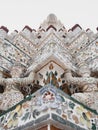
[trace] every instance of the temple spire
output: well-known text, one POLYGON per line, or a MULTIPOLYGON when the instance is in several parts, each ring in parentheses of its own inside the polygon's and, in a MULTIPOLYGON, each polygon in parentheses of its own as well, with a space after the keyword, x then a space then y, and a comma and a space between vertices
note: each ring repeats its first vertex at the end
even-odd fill
POLYGON ((62 31, 66 32, 66 30, 64 26, 61 22, 62 21, 58 20, 57 16, 54 14, 52 13, 48 15, 46 21, 45 19, 41 25, 40 24, 39 30, 43 30, 46 31, 50 29, 48 28, 52 28, 56 31, 62 30, 62 31))
POLYGON ((52 14, 49 14, 47 18, 47 22, 51 24, 57 23, 57 19, 56 15, 51 13, 52 14))

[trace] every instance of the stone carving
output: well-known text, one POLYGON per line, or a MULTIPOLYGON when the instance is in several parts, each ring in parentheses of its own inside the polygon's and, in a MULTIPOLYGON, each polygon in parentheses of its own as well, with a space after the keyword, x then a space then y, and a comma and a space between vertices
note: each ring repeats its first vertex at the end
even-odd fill
MULTIPOLYGON (((30 73, 29 77, 23 78, 19 78, 18 74, 17 78, 12 76, 12 78, 8 79, 0 78, 0 84, 6 86, 5 92, 10 90, 11 87, 11 91, 16 91, 16 87, 13 86, 23 86, 31 82, 30 76, 31 77, 33 77, 33 72, 30 71, 35 70, 37 69, 35 68, 43 67, 45 63, 46 64, 52 60, 54 61, 65 69, 71 70, 76 73, 80 75, 82 77, 73 77, 70 72, 66 72, 65 77, 65 79, 68 85, 72 84, 78 86, 83 92, 83 94, 88 95, 93 92, 97 95, 98 87, 97 89, 98 79, 90 76, 91 71, 96 72, 98 69, 98 33, 94 34, 90 29, 84 30, 77 24, 73 26, 68 32, 64 26, 57 18, 54 14, 50 14, 47 18, 40 26, 38 30, 32 29, 28 26, 25 26, 23 30, 20 32, 14 31, 14 33, 9 35, 7 34, 8 30, 6 27, 2 26, 0 29, 0 70, 4 69, 9 71, 9 66, 10 68, 13 63, 15 63, 19 62, 22 66, 23 65, 28 69, 30 73), (83 63, 85 65, 80 65, 83 63)), ((75 95, 79 96, 79 94, 74 94, 73 96, 78 99, 75 95)), ((82 96, 82 93, 80 94, 82 96)))
MULTIPOLYGON (((79 104, 76 102, 72 100, 73 99, 69 96, 65 94, 54 86, 53 86, 50 84, 48 84, 32 95, 29 96, 32 98, 28 98, 21 103, 23 104, 19 104, 16 106, 10 111, 4 115, 0 116, 0 124, 1 122, 0 128, 2 128, 2 130, 12 130, 17 128, 18 129, 22 129, 22 130, 28 126, 33 126, 31 127, 37 126, 42 122, 46 123, 48 120, 52 122, 53 120, 56 121, 56 126, 59 122, 60 123, 60 127, 61 129, 63 124, 64 130, 66 129, 66 125, 75 129, 84 130, 97 130, 95 126, 97 121, 98 120, 93 120, 98 117, 97 116, 96 114, 92 112, 84 106, 79 104), (95 129, 91 129, 94 125, 95 129), (46 115, 50 115, 47 117, 46 119, 46 115), (30 125, 31 123, 32 121, 32 125, 30 125), (51 119, 50 117, 51 114, 51 119)), ((32 129, 34 129, 33 127, 32 129)), ((53 123, 54 125, 54 122, 53 123)))
POLYGON ((65 77, 66 81, 68 84, 72 84, 76 85, 80 87, 81 90, 82 88, 83 93, 76 93, 71 96, 73 97, 79 101, 92 108, 97 110, 98 106, 98 103, 96 103, 98 96, 98 89, 97 85, 98 83, 98 79, 93 77, 90 77, 89 72, 87 74, 87 70, 82 73, 82 77, 73 77, 70 70, 66 70, 65 73, 65 77))
POLYGON ((12 78, 7 78, 7 79, 0 77, 0 84, 4 86, 6 86, 6 87, 3 94, 0 95, 0 101, 1 101, 0 105, 0 109, 2 110, 6 110, 11 107, 15 105, 22 100, 23 100, 24 96, 23 95, 19 90, 19 88, 22 84, 22 86, 25 85, 32 83, 34 78, 34 72, 30 72, 29 76, 28 77, 20 78, 19 77, 22 71, 21 71, 22 69, 17 66, 16 66, 12 68, 11 72, 12 78))

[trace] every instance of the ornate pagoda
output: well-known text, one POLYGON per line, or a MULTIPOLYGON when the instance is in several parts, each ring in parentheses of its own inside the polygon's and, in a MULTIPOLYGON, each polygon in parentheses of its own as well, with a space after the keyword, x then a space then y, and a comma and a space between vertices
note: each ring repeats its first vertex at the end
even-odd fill
POLYGON ((8 34, 8 29, 2 25, 0 28, 0 130, 98 130, 98 31, 96 34, 89 29, 83 30, 80 25, 77 24, 68 30, 64 26, 61 22, 54 14, 50 14, 44 22, 40 26, 37 30, 33 29, 28 26, 25 26, 22 31, 19 32, 16 30, 10 34, 8 34))

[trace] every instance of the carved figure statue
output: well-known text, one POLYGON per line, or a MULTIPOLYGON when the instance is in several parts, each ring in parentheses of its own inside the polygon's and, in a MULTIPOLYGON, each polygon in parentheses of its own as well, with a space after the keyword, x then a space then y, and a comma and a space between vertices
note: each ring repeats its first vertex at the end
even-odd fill
POLYGON ((34 74, 33 70, 32 73, 31 71, 28 77, 20 78, 20 73, 21 75, 22 71, 21 67, 15 66, 16 67, 12 67, 11 72, 12 78, 6 78, 0 77, 0 85, 6 86, 3 94, 0 94, 0 109, 2 110, 6 110, 19 102, 24 99, 24 98, 23 94, 19 91, 19 86, 23 85, 21 86, 26 85, 32 83, 34 78, 34 74))
POLYGON ((97 85, 98 83, 98 79, 93 77, 90 77, 90 75, 85 73, 81 76, 83 77, 73 77, 70 70, 67 69, 65 72, 65 78, 67 83, 70 84, 76 85, 80 87, 82 89, 83 93, 76 93, 72 94, 72 98, 73 97, 79 101, 92 108, 97 110, 98 108, 98 101, 96 104, 96 102, 98 98, 98 89, 97 85))

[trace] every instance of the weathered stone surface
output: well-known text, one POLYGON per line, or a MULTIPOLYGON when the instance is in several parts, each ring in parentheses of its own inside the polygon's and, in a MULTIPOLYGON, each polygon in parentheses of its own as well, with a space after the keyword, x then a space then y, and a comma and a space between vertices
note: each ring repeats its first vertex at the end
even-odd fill
POLYGON ((0 109, 5 111, 11 108, 12 110, 7 113, 7 116, 4 115, 0 117, 3 128, 12 129, 18 127, 21 129, 22 124, 23 128, 26 121, 31 123, 28 125, 32 125, 33 121, 36 124, 48 118, 45 114, 51 114, 53 111, 52 118, 60 123, 69 125, 75 129, 82 129, 81 127, 89 129, 95 129, 96 118, 98 106, 98 61, 98 33, 94 34, 90 29, 84 30, 77 24, 67 31, 64 26, 57 18, 54 14, 50 14, 44 22, 42 23, 37 31, 27 26, 20 32, 14 31, 9 36, 8 30, 5 26, 0 27, 0 84, 4 90, 4 92, 0 94, 0 109), (62 91, 68 94, 73 97, 65 96, 62 91), (38 89, 37 93, 33 93, 38 89), (86 109, 85 105, 89 106, 86 109), (38 90, 42 87, 44 87, 40 90, 38 90), (15 105, 19 103, 17 107, 15 105), (58 89, 56 91, 55 87, 58 89), (48 112, 50 108, 50 113, 48 112), (93 110, 89 108, 95 109, 93 110), (19 123, 21 122, 21 126, 19 123), (74 97, 75 99, 71 98, 74 97), (78 101, 74 100, 77 99, 78 101), (77 125, 73 124, 79 124, 77 125))

